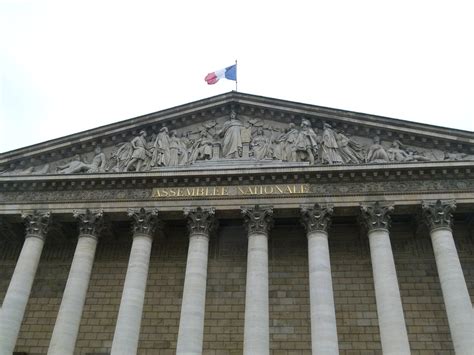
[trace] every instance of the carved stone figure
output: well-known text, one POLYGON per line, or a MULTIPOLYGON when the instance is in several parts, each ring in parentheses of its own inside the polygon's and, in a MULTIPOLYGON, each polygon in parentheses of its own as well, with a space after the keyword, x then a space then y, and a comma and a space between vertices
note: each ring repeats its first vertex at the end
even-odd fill
POLYGON ((455 152, 451 153, 449 152, 445 152, 444 155, 444 160, 451 160, 458 161, 466 159, 468 155, 464 153, 455 152))
POLYGON ((409 160, 408 159, 408 153, 402 149, 401 148, 401 142, 397 140, 394 140, 391 147, 389 148, 387 152, 390 160, 393 161, 401 162, 409 160))
POLYGON ((248 143, 250 143, 252 139, 252 126, 250 122, 248 121, 246 121, 242 127, 241 130, 241 140, 243 144, 248 143))
POLYGON ((269 138, 265 137, 263 129, 261 127, 257 129, 257 133, 253 138, 251 144, 251 149, 253 156, 256 160, 261 160, 271 158, 271 146, 269 138))
POLYGON ((159 132, 154 143, 153 150, 153 155, 150 164, 151 167, 167 166, 171 165, 170 162, 170 138, 168 134, 168 130, 167 127, 162 127, 159 132))
POLYGON ((127 164, 124 170, 129 171, 131 167, 135 167, 135 171, 141 171, 141 169, 147 159, 147 155, 151 154, 147 150, 146 131, 140 131, 140 135, 132 139, 130 143, 133 150, 132 151, 131 158, 127 164))
POLYGON ((322 163, 331 164, 342 164, 343 160, 339 152, 339 148, 336 137, 336 133, 328 123, 323 123, 323 131, 320 150, 320 155, 322 163))
POLYGON ((107 171, 116 172, 120 172, 125 171, 127 165, 130 160, 133 153, 133 148, 130 142, 126 142, 117 145, 112 153, 109 161, 106 168, 107 171))
POLYGON ((407 161, 431 161, 433 160, 423 155, 419 154, 414 150, 410 149, 407 149, 408 158, 409 160, 407 161))
POLYGON ((189 164, 190 160, 190 157, 192 146, 194 142, 189 136, 191 132, 187 132, 183 134, 182 133, 179 139, 181 148, 184 153, 180 158, 180 165, 184 165, 189 164))
POLYGON ((101 147, 96 147, 95 151, 95 155, 91 163, 89 164, 82 162, 79 155, 75 155, 73 160, 66 164, 58 166, 56 169, 57 172, 63 174, 69 174, 85 172, 86 173, 94 173, 105 172, 106 163, 106 159, 105 155, 102 151, 101 147))
POLYGON ((364 156, 363 149, 362 145, 361 145, 340 131, 336 132, 336 140, 339 147, 339 152, 342 158, 344 163, 351 163, 356 164, 360 163, 364 161, 364 156))
POLYGON ((221 130, 218 132, 218 136, 223 137, 222 148, 222 154, 224 158, 237 158, 242 156, 242 144, 241 129, 243 126, 242 122, 238 119, 235 111, 231 111, 229 118, 224 124, 221 130))
POLYGON ((295 162, 297 161, 296 152, 296 144, 298 139, 299 133, 298 129, 297 129, 295 124, 293 122, 289 124, 288 132, 287 130, 286 134, 281 138, 284 144, 283 153, 283 159, 281 160, 295 162))
POLYGON ((82 162, 79 154, 76 154, 70 162, 62 165, 60 165, 56 168, 56 172, 66 174, 70 173, 74 173, 81 172, 82 168, 82 166, 86 164, 82 162))
POLYGON ((285 134, 281 128, 274 128, 276 135, 273 139, 272 142, 273 149, 272 150, 272 155, 273 159, 278 160, 286 161, 288 159, 286 158, 285 145, 284 138, 285 134))
POLYGON ((368 163, 377 163, 381 162, 382 163, 387 162, 390 160, 388 155, 385 149, 381 144, 380 142, 380 138, 376 135, 373 140, 373 144, 370 146, 367 154, 366 161, 368 163))
POLYGON ((212 137, 207 130, 203 129, 200 133, 200 137, 194 143, 191 149, 191 152, 189 160, 191 164, 199 160, 207 160, 212 158, 212 144, 213 142, 212 137))
POLYGON ((417 154, 414 152, 403 149, 403 146, 399 140, 394 140, 391 147, 387 151, 390 161, 400 162, 417 161, 430 161, 430 159, 424 156, 417 154))
POLYGON ((311 124, 308 119, 303 119, 301 123, 301 129, 298 134, 297 139, 295 143, 296 149, 296 161, 309 161, 313 166, 315 163, 315 157, 317 156, 318 148, 319 144, 317 135, 311 126, 311 124))
POLYGON ((170 134, 169 141, 169 166, 173 166, 184 165, 183 161, 187 158, 187 151, 185 147, 183 147, 181 140, 178 136, 176 131, 172 130, 170 134))

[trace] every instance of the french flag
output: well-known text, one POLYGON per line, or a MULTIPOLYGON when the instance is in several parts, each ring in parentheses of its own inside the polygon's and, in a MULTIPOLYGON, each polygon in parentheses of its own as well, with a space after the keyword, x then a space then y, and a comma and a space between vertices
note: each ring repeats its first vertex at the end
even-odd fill
POLYGON ((208 85, 212 85, 218 82, 220 79, 225 78, 229 80, 232 80, 237 81, 237 64, 233 65, 225 68, 214 72, 212 72, 206 75, 205 80, 206 81, 208 85))

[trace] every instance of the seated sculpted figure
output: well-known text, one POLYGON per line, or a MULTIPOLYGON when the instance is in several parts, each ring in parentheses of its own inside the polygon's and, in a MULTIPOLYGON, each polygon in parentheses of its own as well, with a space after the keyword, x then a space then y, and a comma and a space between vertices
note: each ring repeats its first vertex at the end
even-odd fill
POLYGON ((56 169, 58 173, 65 174, 79 173, 81 172, 92 173, 105 172, 106 158, 100 147, 96 147, 95 151, 95 155, 91 163, 89 164, 82 162, 80 156, 76 155, 73 160, 66 164, 57 167, 56 169))
POLYGON ((380 138, 376 135, 373 140, 373 144, 370 147, 367 154, 366 161, 368 163, 382 163, 387 162, 389 161, 389 157, 385 149, 381 144, 380 142, 380 138))
POLYGON ((271 158, 271 146, 269 138, 265 137, 264 133, 263 128, 259 127, 256 134, 253 138, 250 145, 252 150, 253 156, 256 160, 262 160, 267 158, 271 158))
POLYGON ((193 163, 199 160, 207 160, 212 158, 212 144, 213 142, 212 137, 207 130, 202 130, 200 133, 200 137, 196 140, 191 148, 191 153, 189 159, 189 163, 193 163))

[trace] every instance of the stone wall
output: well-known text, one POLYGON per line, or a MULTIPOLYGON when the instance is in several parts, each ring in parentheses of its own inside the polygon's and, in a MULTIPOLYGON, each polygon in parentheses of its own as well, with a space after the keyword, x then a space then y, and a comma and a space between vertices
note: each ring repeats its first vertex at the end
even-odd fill
MULTIPOLYGON (((417 227, 408 219, 394 223, 391 232, 394 255, 412 354, 454 354, 434 258, 427 230, 417 227)), ((371 265, 367 238, 355 220, 336 220, 330 231, 330 249, 340 352, 344 354, 380 354, 381 350, 371 265)), ((305 232, 296 220, 279 220, 272 231, 269 244, 271 353, 275 355, 300 354, 311 354, 307 252, 305 232)), ((204 354, 242 354, 243 338, 246 262, 246 237, 240 221, 224 221, 220 223, 218 234, 211 236, 204 337, 204 354)), ((175 353, 186 259, 187 233, 183 224, 166 226, 156 238, 153 248, 140 339, 139 354, 170 355, 175 353)), ((75 354, 105 354, 110 351, 127 265, 132 237, 123 229, 118 229, 99 243, 75 354)), ((16 350, 30 354, 46 354, 74 250, 74 237, 66 242, 50 241, 46 245, 26 312, 16 350)), ((474 246, 470 229, 466 224, 457 223, 455 234, 470 296, 474 299, 474 246)), ((16 261, 17 253, 0 253, 0 301, 4 296, 16 261)))

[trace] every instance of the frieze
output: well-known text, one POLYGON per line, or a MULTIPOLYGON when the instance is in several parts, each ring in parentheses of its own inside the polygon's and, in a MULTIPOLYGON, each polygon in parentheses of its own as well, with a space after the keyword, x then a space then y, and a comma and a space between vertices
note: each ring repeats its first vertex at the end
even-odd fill
MULTIPOLYGON (((327 183, 315 184, 288 184, 296 188, 295 192, 304 185, 304 193, 298 193, 297 196, 324 196, 382 194, 389 194, 435 192, 472 192, 474 188, 474 179, 460 179, 458 180, 430 180, 422 181, 418 180, 402 181, 380 181, 327 183)), ((66 202, 103 201, 127 201, 132 200, 151 201, 156 200, 156 193, 153 188, 107 189, 86 189, 82 188, 77 190, 29 191, 0 191, 0 199, 3 203, 56 202, 62 201, 66 202)), ((211 199, 251 198, 260 196, 277 197, 285 197, 292 196, 296 194, 260 194, 260 187, 276 185, 253 185, 247 186, 243 185, 239 187, 255 191, 255 187, 259 186, 256 194, 216 195, 209 194, 190 196, 172 196, 176 200, 211 199)), ((221 186, 219 192, 226 187, 228 192, 232 191, 231 186, 221 186)), ((177 195, 177 187, 172 187, 177 195)))
POLYGON ((297 195, 310 193, 310 184, 274 184, 272 185, 252 185, 230 186, 206 186, 158 188, 154 188, 152 192, 152 197, 156 199, 168 199, 179 198, 202 197, 247 196, 272 195, 297 195))
POLYGON ((213 167, 223 163, 232 164, 247 164, 252 161, 261 164, 298 164, 314 166, 335 165, 352 165, 444 161, 474 160, 474 156, 461 152, 438 149, 430 149, 404 143, 400 139, 384 140, 376 135, 370 137, 354 136, 330 122, 314 117, 301 117, 295 122, 286 123, 241 115, 232 109, 230 115, 174 129, 164 126, 156 130, 145 128, 135 132, 133 137, 117 142, 112 146, 102 147, 100 142, 96 142, 92 151, 82 155, 75 153, 58 160, 45 162, 41 165, 23 162, 0 168, 0 175, 89 174, 105 173, 148 172, 159 171, 163 169, 186 169, 204 164, 213 167))

